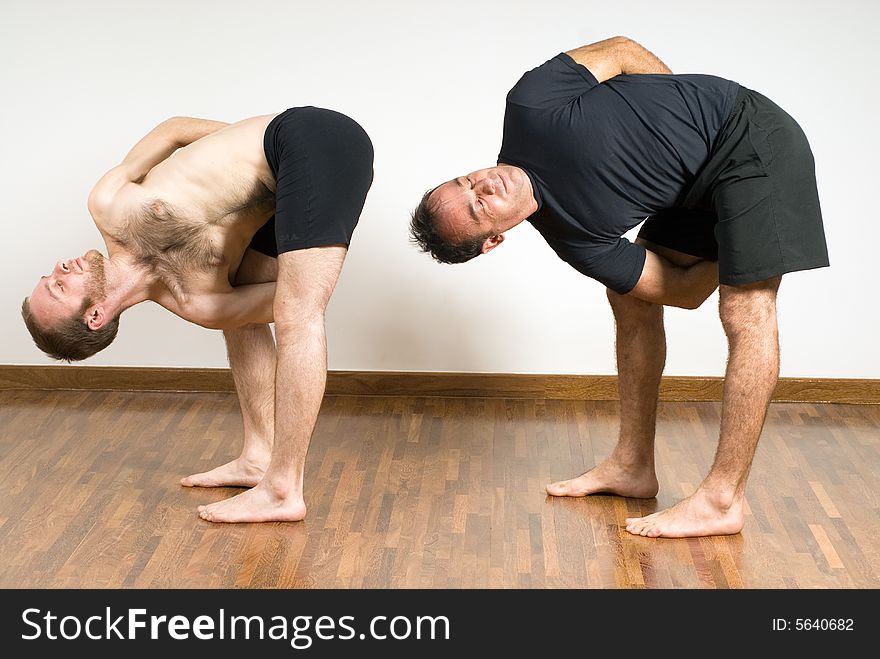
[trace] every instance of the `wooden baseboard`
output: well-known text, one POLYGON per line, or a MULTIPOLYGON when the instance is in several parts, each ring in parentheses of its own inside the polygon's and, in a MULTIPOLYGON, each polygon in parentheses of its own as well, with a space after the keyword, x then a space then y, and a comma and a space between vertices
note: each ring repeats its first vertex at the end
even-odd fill
MULTIPOLYGON (((329 371, 326 391, 327 395, 372 395, 395 396, 470 397, 590 400, 614 400, 618 398, 616 376, 591 375, 494 374, 433 372, 329 371)), ((55 365, 38 366, 0 365, 0 389, 161 391, 178 392, 233 392, 235 386, 229 369, 152 368, 55 365)), ((863 404, 880 404, 880 379, 780 378, 772 400, 779 402, 817 402, 863 404)), ((723 379, 718 377, 666 376, 661 383, 661 401, 721 401, 723 379)))

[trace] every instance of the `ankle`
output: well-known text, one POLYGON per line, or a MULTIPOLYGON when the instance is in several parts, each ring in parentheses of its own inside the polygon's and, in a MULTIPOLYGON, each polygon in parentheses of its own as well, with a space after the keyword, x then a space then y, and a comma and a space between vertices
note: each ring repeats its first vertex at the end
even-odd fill
POLYGON ((272 495, 280 500, 297 499, 302 499, 302 487, 297 487, 292 478, 284 476, 267 475, 261 480, 261 485, 267 488, 272 495))
POLYGON ((729 510, 742 503, 744 497, 742 492, 735 487, 727 483, 711 481, 708 477, 699 487, 697 492, 701 494, 712 506, 725 511, 729 510))
POLYGON ((616 449, 607 461, 617 467, 627 471, 642 471, 647 470, 654 471, 655 465, 653 451, 649 453, 641 451, 620 451, 616 449))

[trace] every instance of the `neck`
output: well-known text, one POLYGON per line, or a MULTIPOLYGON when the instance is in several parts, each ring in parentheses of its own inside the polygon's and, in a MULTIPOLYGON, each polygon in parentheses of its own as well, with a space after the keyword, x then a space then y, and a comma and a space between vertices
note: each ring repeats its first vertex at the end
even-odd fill
POLYGON ((138 264, 129 254, 116 254, 104 261, 104 270, 106 282, 106 294, 103 304, 110 316, 114 316, 137 304, 150 299, 152 290, 156 283, 156 278, 145 266, 138 264))
POLYGON ((535 196, 531 178, 526 171, 520 168, 524 177, 526 183, 527 195, 526 203, 527 211, 526 215, 520 221, 525 219, 538 210, 538 203, 535 196))
POLYGON ((508 166, 517 168, 524 180, 525 194, 516 214, 510 218, 501 226, 497 227, 498 233, 502 233, 516 226, 525 220, 538 210, 538 202, 535 197, 532 182, 526 171, 517 166, 509 165, 508 166))

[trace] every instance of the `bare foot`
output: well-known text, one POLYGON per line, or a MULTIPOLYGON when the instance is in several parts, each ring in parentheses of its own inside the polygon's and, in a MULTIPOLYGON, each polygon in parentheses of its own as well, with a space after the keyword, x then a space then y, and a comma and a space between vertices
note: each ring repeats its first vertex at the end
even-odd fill
POLYGON ((656 496, 659 488, 657 479, 652 465, 634 467, 624 466, 609 458, 577 478, 553 483, 546 486, 547 493, 554 496, 578 497, 599 493, 606 493, 635 498, 651 498, 656 496))
POLYGON ((225 522, 229 523, 282 521, 291 522, 302 520, 306 514, 306 508, 301 494, 291 494, 286 497, 279 496, 265 482, 228 499, 197 508, 202 519, 213 522, 225 522))
POLYGON ((242 456, 230 462, 205 472, 195 474, 182 478, 180 482, 185 487, 222 487, 226 486, 253 487, 259 483, 269 463, 270 454, 266 454, 265 459, 247 459, 242 456))
POLYGON ((693 495, 669 508, 644 517, 626 519, 626 529, 629 533, 649 537, 668 537, 673 538, 736 534, 742 530, 744 523, 743 503, 741 498, 735 499, 728 505, 722 505, 719 497, 699 488, 693 495))

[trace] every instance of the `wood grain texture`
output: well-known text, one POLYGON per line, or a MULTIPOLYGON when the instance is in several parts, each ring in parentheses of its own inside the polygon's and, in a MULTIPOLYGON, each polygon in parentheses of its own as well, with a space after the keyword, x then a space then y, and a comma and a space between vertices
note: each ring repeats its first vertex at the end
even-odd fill
MULTIPOLYGON (((617 377, 612 375, 568 375, 345 371, 336 370, 328 372, 327 391, 329 395, 453 397, 503 398, 508 399, 617 400, 617 377)), ((221 368, 210 369, 107 367, 64 365, 34 366, 0 365, 0 389, 214 392, 232 392, 234 388, 230 370, 221 368)), ((780 378, 773 399, 780 402, 821 402, 863 404, 880 404, 880 379, 780 378)), ((661 401, 721 401, 723 378, 714 377, 665 376, 661 384, 661 401)))
POLYGON ((237 488, 189 489, 178 486, 179 477, 214 466, 238 455, 242 421, 234 394, 10 390, 0 391, 0 588, 41 587, 252 588, 879 588, 880 577, 880 406, 773 403, 748 482, 745 529, 735 536, 672 540, 627 535, 623 519, 664 508, 691 492, 709 468, 717 441, 719 403, 661 403, 658 416, 657 464, 661 491, 656 499, 639 500, 608 496, 568 499, 546 497, 543 484, 580 473, 610 454, 617 438, 618 404, 584 400, 352 396, 326 396, 306 464, 307 520, 292 524, 213 525, 198 518, 195 507, 237 493, 237 488))

